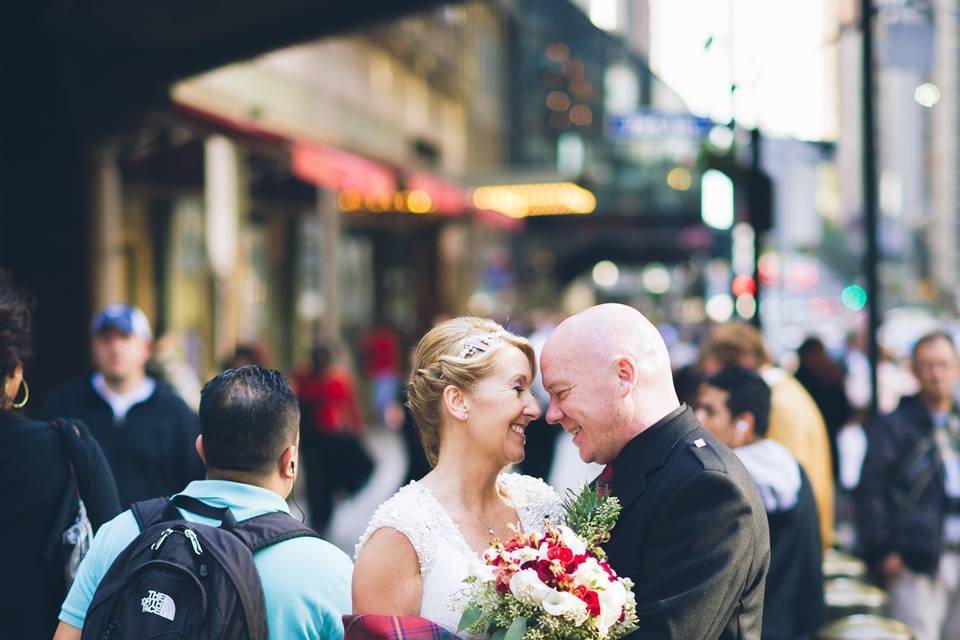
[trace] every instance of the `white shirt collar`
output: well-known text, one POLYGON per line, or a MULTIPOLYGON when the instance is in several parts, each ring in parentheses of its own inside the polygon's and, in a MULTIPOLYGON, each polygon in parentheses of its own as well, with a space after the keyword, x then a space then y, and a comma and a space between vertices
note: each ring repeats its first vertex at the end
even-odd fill
POLYGON ((124 422, 127 414, 132 407, 148 399, 154 392, 157 385, 153 378, 148 377, 136 388, 126 393, 120 394, 110 389, 101 373, 95 373, 92 379, 92 386, 111 408, 113 412, 115 422, 119 424, 124 422))

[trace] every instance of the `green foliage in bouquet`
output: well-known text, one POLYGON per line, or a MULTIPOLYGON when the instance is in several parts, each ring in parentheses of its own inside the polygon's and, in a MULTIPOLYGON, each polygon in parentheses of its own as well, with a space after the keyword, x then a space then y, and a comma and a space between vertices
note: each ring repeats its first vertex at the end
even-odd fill
POLYGON ((608 541, 621 510, 621 502, 603 489, 594 489, 584 486, 579 493, 570 490, 563 504, 565 513, 559 522, 546 521, 545 532, 519 532, 507 543, 496 540, 471 567, 464 590, 456 597, 465 607, 457 631, 496 640, 618 640, 638 627, 632 580, 617 577, 600 545, 608 541))
POLYGON ((622 509, 619 499, 604 491, 602 487, 593 488, 585 485, 578 494, 571 489, 567 489, 567 496, 562 503, 566 514, 566 523, 572 530, 584 539, 594 552, 603 557, 603 552, 599 547, 608 541, 622 509))

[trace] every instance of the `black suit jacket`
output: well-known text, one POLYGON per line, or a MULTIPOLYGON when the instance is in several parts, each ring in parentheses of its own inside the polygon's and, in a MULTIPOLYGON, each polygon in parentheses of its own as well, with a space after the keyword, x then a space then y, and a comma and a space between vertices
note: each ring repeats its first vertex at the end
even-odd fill
POLYGON ((692 411, 684 405, 630 441, 613 464, 614 478, 612 493, 621 500, 623 511, 605 548, 614 571, 633 580, 640 628, 629 637, 639 639, 711 640, 760 639, 761 633, 764 587, 770 556, 769 532, 764 506, 749 475, 732 451, 703 429, 692 411))

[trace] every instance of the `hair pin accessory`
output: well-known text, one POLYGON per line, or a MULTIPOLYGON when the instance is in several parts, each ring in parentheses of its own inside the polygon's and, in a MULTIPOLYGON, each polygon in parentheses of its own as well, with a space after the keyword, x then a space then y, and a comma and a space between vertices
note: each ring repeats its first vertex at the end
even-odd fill
POLYGON ((473 357, 480 353, 485 353, 501 343, 505 334, 501 329, 492 333, 472 335, 463 340, 462 347, 458 357, 461 359, 468 359, 473 357))

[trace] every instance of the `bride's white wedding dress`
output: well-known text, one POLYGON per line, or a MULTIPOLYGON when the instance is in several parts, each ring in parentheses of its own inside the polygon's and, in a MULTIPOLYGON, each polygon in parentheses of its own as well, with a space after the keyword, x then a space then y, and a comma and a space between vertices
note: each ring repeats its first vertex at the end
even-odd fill
MULTIPOLYGON (((464 606, 456 596, 463 588, 471 561, 481 558, 469 547, 459 529, 430 490, 421 483, 414 481, 402 488, 377 509, 356 547, 357 554, 375 530, 385 527, 397 530, 408 539, 418 555, 422 582, 422 600, 419 615, 455 633, 464 606)), ((510 499, 519 517, 523 531, 543 531, 546 517, 559 523, 562 512, 561 499, 553 489, 540 479, 513 473, 499 475, 498 485, 502 493, 510 499)))

